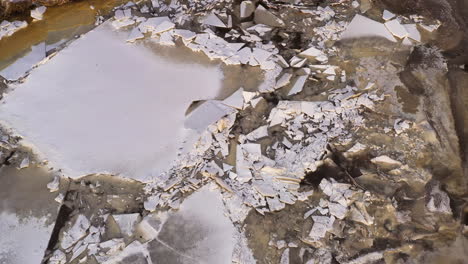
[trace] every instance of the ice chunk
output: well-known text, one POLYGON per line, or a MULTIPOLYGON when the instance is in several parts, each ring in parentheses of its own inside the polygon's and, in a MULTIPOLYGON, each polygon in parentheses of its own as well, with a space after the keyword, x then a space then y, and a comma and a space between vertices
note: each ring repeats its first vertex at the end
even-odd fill
POLYGON ((387 29, 384 24, 378 22, 368 18, 361 15, 356 15, 347 27, 341 36, 341 39, 349 39, 367 37, 382 37, 387 39, 393 42, 396 42, 396 40, 393 36, 387 29))
POLYGON ((386 21, 387 21, 395 17, 395 16, 396 15, 391 12, 387 10, 384 10, 383 13, 382 18, 386 21))
POLYGON ((408 33, 409 34, 408 37, 416 41, 420 42, 421 40, 421 35, 418 29, 416 24, 406 24, 404 25, 403 25, 408 33))
POLYGON ((263 24, 274 27, 284 27, 285 23, 279 18, 274 15, 269 11, 267 10, 260 4, 261 5, 258 5, 255 11, 254 18, 255 23, 259 24, 263 24))
POLYGON ((41 6, 36 8, 32 10, 31 9, 30 15, 31 13, 31 17, 37 20, 41 20, 43 19, 43 15, 46 11, 47 8, 45 6, 41 6))
POLYGON ((215 14, 214 13, 210 13, 204 18, 203 23, 204 24, 213 26, 217 27, 226 28, 226 26, 222 20, 215 14))
POLYGON ((323 52, 314 47, 310 47, 310 48, 300 53, 299 54, 298 56, 307 58, 314 59, 320 56, 323 56, 324 54, 323 52))
POLYGON ((189 30, 179 29, 174 30, 174 36, 179 36, 185 40, 192 40, 196 37, 196 33, 189 30))
POLYGON ((223 117, 235 111, 235 109, 231 107, 225 105, 221 102, 212 100, 209 100, 197 108, 188 115, 185 123, 185 127, 201 132, 205 129, 210 125, 219 120, 223 117))
POLYGON ((408 36, 409 34, 406 30, 404 26, 400 24, 400 22, 396 19, 390 21, 385 23, 385 27, 395 36, 399 38, 404 38, 408 36))
POLYGON ((154 30, 156 27, 164 22, 171 22, 169 18, 167 17, 152 17, 142 23, 138 26, 140 30, 142 33, 146 33, 154 30))
POLYGON ((144 36, 136 26, 130 33, 130 34, 126 41, 131 42, 133 42, 139 39, 145 38, 144 37, 144 36))
POLYGON ((301 92, 308 78, 308 75, 300 75, 302 76, 298 76, 294 82, 294 83, 291 89, 288 94, 289 95, 293 95, 301 92))
POLYGON ((83 215, 78 215, 75 219, 69 230, 65 231, 61 240, 61 246, 64 250, 72 246, 79 240, 85 236, 87 231, 90 227, 90 223, 87 217, 83 215))
POLYGON ((155 27, 152 31, 154 33, 162 33, 162 32, 170 30, 174 28, 175 26, 175 24, 170 21, 163 21, 155 27))
POLYGON ((247 135, 246 138, 251 141, 254 141, 259 139, 264 138, 268 136, 268 126, 266 125, 259 127, 247 135))
POLYGON ((253 2, 251 1, 242 1, 240 5, 240 17, 243 18, 249 17, 255 10, 255 6, 253 2))
POLYGON ((275 85, 275 89, 278 89, 283 87, 289 84, 292 76, 294 76, 290 73, 285 72, 278 80, 275 85))
MULTIPOLYGON (((13 129, 35 147, 42 156, 47 158, 53 167, 62 169, 67 176, 76 177, 92 173, 105 172, 141 179, 159 175, 168 168, 175 159, 183 140, 193 132, 184 128, 185 113, 188 106, 195 100, 211 99, 216 97, 222 87, 223 74, 218 66, 194 64, 187 58, 178 58, 175 63, 172 59, 159 55, 155 50, 155 44, 142 41, 127 45, 128 32, 115 31, 109 23, 105 23, 75 41, 52 59, 34 70, 24 83, 18 84, 14 90, 6 95, 0 108, 0 114, 2 122, 13 129), (128 74, 133 69, 139 69, 137 74, 128 74)), ((203 125, 208 125, 219 117, 230 112, 232 108, 219 107, 220 115, 203 125)), ((42 56, 46 45, 41 44, 42 56)), ((195 119, 192 127, 198 126, 195 119)))
POLYGON ((312 228, 308 236, 314 240, 317 240, 324 237, 328 231, 330 231, 332 228, 335 218, 334 216, 329 217, 325 216, 312 216, 314 223, 312 228))
POLYGON ((224 100, 222 102, 228 106, 239 109, 242 109, 244 104, 243 89, 244 88, 240 88, 230 96, 224 100))
POLYGON ((159 44, 169 46, 174 46, 175 44, 173 37, 173 36, 172 32, 168 31, 166 31, 162 33, 159 38, 159 44))
POLYGON ((124 214, 112 215, 113 218, 119 227, 122 234, 127 236, 131 236, 132 235, 136 225, 141 219, 140 215, 139 213, 135 213, 133 214, 124 214))

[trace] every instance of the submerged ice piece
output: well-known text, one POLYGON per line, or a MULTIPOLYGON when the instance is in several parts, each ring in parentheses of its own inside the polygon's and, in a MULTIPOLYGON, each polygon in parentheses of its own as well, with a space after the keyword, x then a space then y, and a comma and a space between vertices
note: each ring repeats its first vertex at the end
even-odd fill
POLYGON ((185 111, 192 101, 215 98, 221 89, 223 76, 219 67, 187 63, 187 59, 179 58, 175 61, 157 54, 151 40, 142 40, 133 44, 126 42, 129 32, 113 30, 110 24, 105 23, 74 42, 46 63, 33 70, 25 82, 17 85, 14 90, 5 96, 4 104, 0 106, 0 119, 22 136, 26 142, 31 143, 43 158, 48 159, 53 167, 63 169, 67 176, 78 177, 86 174, 104 172, 140 179, 152 176, 157 176, 168 167, 177 156, 178 149, 184 138, 194 132, 184 127, 185 111))
POLYGON ((187 198, 180 206, 179 210, 171 214, 163 224, 156 239, 148 243, 148 250, 154 262, 156 259, 158 263, 203 263, 230 264, 234 248, 236 231, 233 224, 226 215, 221 193, 218 188, 213 190, 209 185, 202 188, 187 198))

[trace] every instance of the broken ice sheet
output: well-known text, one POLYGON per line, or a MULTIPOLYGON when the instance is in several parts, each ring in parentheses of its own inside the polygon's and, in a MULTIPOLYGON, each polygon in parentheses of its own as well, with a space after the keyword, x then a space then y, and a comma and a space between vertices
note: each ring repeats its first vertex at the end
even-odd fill
POLYGON ((378 22, 368 18, 361 15, 356 15, 347 27, 345 31, 341 34, 341 39, 350 39, 366 37, 382 37, 387 39, 393 42, 396 42, 396 40, 393 36, 387 29, 384 24, 378 22))
POLYGON ((24 137, 25 142, 32 144, 39 153, 49 160, 52 166, 63 169, 67 176, 75 177, 98 172, 107 172, 142 179, 148 176, 157 175, 167 168, 176 157, 179 145, 185 136, 193 133, 184 128, 185 111, 193 100, 216 98, 221 88, 223 75, 219 67, 192 63, 188 60, 179 58, 176 63, 165 57, 159 56, 153 49, 155 44, 145 40, 139 41, 132 44, 126 43, 129 31, 114 31, 108 23, 105 23, 74 42, 46 63, 33 71, 24 83, 18 84, 12 92, 6 95, 0 113, 2 121, 24 137))
POLYGON ((45 43, 40 43, 31 47, 31 51, 28 52, 23 56, 11 64, 0 70, 0 75, 4 77, 5 79, 13 81, 18 79, 24 76, 34 66, 40 62, 45 58, 46 54, 46 47, 45 43))

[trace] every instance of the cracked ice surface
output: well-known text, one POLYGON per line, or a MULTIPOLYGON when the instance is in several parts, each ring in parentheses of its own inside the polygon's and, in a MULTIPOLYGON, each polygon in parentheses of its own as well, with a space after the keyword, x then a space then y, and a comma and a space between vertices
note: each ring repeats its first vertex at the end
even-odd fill
POLYGON ((216 96, 221 88, 223 75, 219 67, 178 63, 160 56, 152 50, 147 42, 135 44, 125 43, 129 32, 116 32, 106 23, 76 41, 45 64, 34 70, 24 83, 17 85, 14 90, 5 97, 0 113, 0 119, 22 136, 26 142, 32 144, 43 157, 48 159, 53 167, 63 169, 70 177, 78 177, 86 174, 102 172, 117 174, 138 179, 155 176, 164 171, 176 157, 179 146, 185 137, 191 135, 192 131, 184 128, 184 116, 186 109, 193 100, 210 99, 216 96))

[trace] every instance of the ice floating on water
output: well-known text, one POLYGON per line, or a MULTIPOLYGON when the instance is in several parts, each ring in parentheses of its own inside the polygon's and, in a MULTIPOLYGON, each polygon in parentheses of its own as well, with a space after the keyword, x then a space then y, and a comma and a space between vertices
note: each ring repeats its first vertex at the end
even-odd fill
POLYGON ((180 143, 189 130, 184 129, 185 110, 193 100, 212 99, 220 92, 223 75, 218 67, 177 63, 160 56, 151 49, 150 41, 143 41, 132 44, 126 43, 129 32, 114 32, 110 26, 106 23, 76 41, 45 64, 34 70, 25 82, 16 86, 14 91, 6 95, 0 113, 0 118, 20 134, 57 168, 62 168, 68 176, 77 177, 90 173, 105 172, 141 179, 147 176, 156 176, 168 167, 175 158, 180 143))
POLYGON ((346 39, 366 37, 382 37, 394 42, 396 42, 395 38, 392 35, 387 29, 384 24, 378 22, 368 18, 361 15, 356 15, 350 23, 347 28, 342 35, 340 39, 346 39))
POLYGON ((9 80, 16 80, 22 77, 33 67, 44 59, 46 55, 46 47, 45 43, 41 43, 31 47, 31 51, 25 55, 21 58, 17 60, 12 64, 0 71, 0 75, 9 80))
POLYGON ((31 17, 37 20, 41 20, 43 19, 43 15, 45 12, 47 8, 45 6, 41 6, 36 8, 32 10, 31 11, 31 17))

